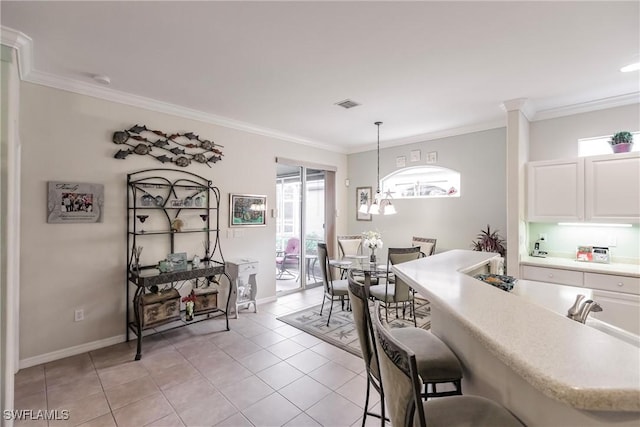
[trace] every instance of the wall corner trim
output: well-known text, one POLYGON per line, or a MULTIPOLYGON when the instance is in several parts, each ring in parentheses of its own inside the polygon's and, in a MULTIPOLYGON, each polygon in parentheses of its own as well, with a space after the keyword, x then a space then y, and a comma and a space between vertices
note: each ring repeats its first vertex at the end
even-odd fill
POLYGON ((23 33, 5 26, 0 25, 0 40, 1 44, 12 48, 17 51, 18 59, 18 68, 20 77, 23 81, 28 77, 32 70, 33 65, 33 42, 31 38, 23 33))

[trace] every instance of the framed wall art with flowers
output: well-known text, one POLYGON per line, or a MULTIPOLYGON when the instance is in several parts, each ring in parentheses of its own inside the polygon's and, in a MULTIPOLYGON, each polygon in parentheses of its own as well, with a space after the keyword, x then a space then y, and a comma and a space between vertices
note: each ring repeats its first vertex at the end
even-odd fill
POLYGON ((372 187, 356 187, 356 220, 361 221, 372 221, 372 215, 368 213, 368 209, 371 203, 372 193, 372 187))

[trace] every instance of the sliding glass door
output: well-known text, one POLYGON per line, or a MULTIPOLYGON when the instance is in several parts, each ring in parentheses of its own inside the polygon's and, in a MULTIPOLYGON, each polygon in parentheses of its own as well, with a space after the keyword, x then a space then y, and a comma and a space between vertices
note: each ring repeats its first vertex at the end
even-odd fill
POLYGON ((317 283, 321 283, 320 270, 317 260, 317 242, 326 240, 325 233, 325 197, 325 170, 287 164, 278 163, 277 168, 276 193, 277 224, 276 237, 276 289, 278 293, 286 293, 304 289, 317 283))

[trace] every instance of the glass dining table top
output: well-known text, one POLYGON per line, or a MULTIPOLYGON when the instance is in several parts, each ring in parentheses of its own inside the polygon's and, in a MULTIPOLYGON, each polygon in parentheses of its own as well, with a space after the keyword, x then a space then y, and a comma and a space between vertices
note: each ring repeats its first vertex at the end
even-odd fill
POLYGON ((351 269, 358 272, 369 273, 387 273, 387 264, 373 263, 369 261, 369 256, 361 255, 356 256, 348 256, 338 259, 330 260, 330 265, 334 266, 343 270, 351 269))

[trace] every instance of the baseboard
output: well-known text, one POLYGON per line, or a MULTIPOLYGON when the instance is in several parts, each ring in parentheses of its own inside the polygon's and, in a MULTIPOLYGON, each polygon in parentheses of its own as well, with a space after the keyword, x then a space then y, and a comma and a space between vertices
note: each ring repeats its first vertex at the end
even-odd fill
POLYGON ((40 355, 20 360, 19 364, 19 368, 22 369, 57 360, 76 355, 117 344, 125 341, 126 339, 125 334, 116 336, 71 347, 40 355))
POLYGON ((258 305, 268 303, 277 301, 277 297, 275 296, 271 296, 269 297, 258 299, 256 301, 258 305))

